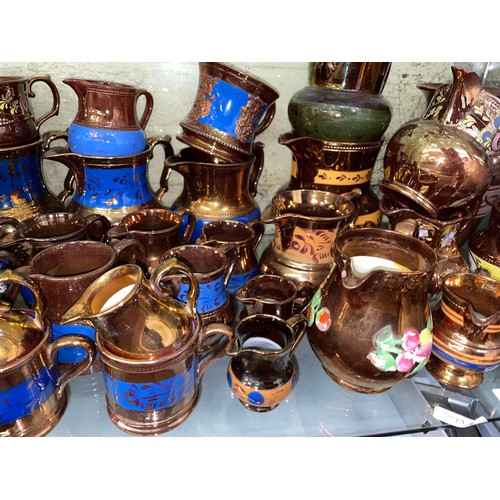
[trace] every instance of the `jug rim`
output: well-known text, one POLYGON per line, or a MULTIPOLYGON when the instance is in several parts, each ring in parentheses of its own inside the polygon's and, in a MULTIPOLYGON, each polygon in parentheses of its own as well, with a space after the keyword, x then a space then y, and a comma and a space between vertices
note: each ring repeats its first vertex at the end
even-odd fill
POLYGON ((238 354, 248 352, 266 355, 280 355, 285 353, 290 350, 294 343, 294 334, 293 327, 289 322, 290 319, 284 319, 271 314, 261 313, 256 313, 243 317, 234 328, 235 336, 232 342, 227 346, 229 351, 229 345, 237 342, 239 347, 238 354), (287 345, 278 349, 270 350, 261 349, 257 347, 250 347, 244 348, 241 344, 239 333, 241 326, 260 318, 284 325, 286 326, 290 333, 290 338, 287 345))
POLYGON ((136 94, 139 89, 129 84, 118 82, 96 79, 74 78, 63 78, 63 83, 71 86, 69 82, 74 83, 76 82, 81 83, 85 86, 86 89, 90 89, 103 90, 108 91, 105 93, 115 93, 136 94))
MULTIPOLYGON (((70 280, 75 277, 82 277, 90 273, 94 273, 100 269, 107 267, 108 262, 112 258, 116 259, 116 251, 109 245, 103 242, 92 240, 76 240, 72 241, 66 241, 48 246, 34 256, 31 261, 27 266, 29 270, 29 274, 40 275, 46 279, 52 281, 65 281, 70 280), (83 252, 86 246, 100 248, 108 253, 108 259, 97 267, 89 270, 83 273, 75 274, 68 276, 52 276, 42 272, 36 271, 35 266, 43 259, 45 259, 55 252, 60 252, 64 249, 75 247, 82 247, 83 252)), ((62 255, 66 255, 63 251, 62 255)))
MULTIPOLYGON (((405 264, 398 263, 410 269, 409 271, 398 271, 395 275, 417 275, 432 272, 438 261, 437 253, 426 243, 412 236, 409 236, 394 230, 379 227, 375 228, 367 227, 353 227, 355 228, 346 229, 337 235, 335 249, 335 253, 344 259, 349 260, 356 255, 349 255, 345 252, 343 247, 353 236, 357 236, 364 241, 364 247, 365 249, 370 236, 376 236, 377 241, 382 241, 386 246, 393 247, 395 244, 388 239, 391 238, 401 243, 399 248, 403 248, 409 252, 413 246, 418 248, 424 260, 419 266, 423 269, 411 269, 405 264), (425 263, 427 267, 423 268, 425 263)), ((361 280, 377 272, 390 273, 390 271, 371 270, 361 280)), ((357 255, 366 255, 366 253, 358 253, 357 255)), ((415 262, 418 263, 415 258, 415 262)))
POLYGON ((269 100, 275 100, 279 98, 279 93, 277 89, 266 81, 250 72, 245 71, 233 64, 224 62, 199 62, 199 68, 208 68, 213 72, 221 74, 227 72, 226 78, 229 80, 236 79, 238 87, 240 86, 250 93, 255 93, 258 89, 260 94, 266 94, 269 100))

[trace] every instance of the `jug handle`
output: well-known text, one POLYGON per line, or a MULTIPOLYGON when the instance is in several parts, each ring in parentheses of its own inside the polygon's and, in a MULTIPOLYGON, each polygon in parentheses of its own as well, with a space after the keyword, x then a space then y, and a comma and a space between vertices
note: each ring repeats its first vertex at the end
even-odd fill
POLYGON ((186 216, 187 218, 187 222, 183 232, 180 236, 180 240, 181 244, 186 244, 190 242, 195 229, 196 221, 196 217, 192 211, 185 207, 181 207, 174 212, 183 217, 186 216))
POLYGON ((148 91, 144 89, 137 89, 137 99, 142 95, 146 98, 146 102, 144 110, 141 118, 139 122, 141 129, 145 129, 147 124, 149 120, 153 109, 154 101, 152 94, 148 91))
POLYGON ((308 321, 304 315, 300 314, 295 314, 285 322, 293 329, 294 337, 291 344, 290 349, 290 353, 292 353, 298 345, 302 339, 307 329, 308 321))
POLYGON ((296 285, 297 287, 297 296, 294 302, 293 307, 293 314, 303 314, 309 305, 311 300, 314 295, 316 291, 316 287, 312 283, 308 281, 303 281, 296 285))
POLYGON ((69 170, 65 178, 63 186, 63 191, 56 197, 64 204, 67 198, 72 195, 75 191, 73 186, 74 186, 75 177, 73 173, 69 170))
POLYGON ((198 282, 190 268, 178 259, 174 257, 165 260, 153 269, 149 281, 156 293, 164 297, 166 294, 161 283, 164 278, 173 273, 184 275, 189 280, 189 286, 187 294, 187 302, 185 306, 189 316, 196 317, 197 313, 196 307, 199 293, 199 287, 198 282))
POLYGON ((13 233, 20 222, 20 221, 12 217, 6 216, 1 216, 0 219, 0 238, 4 238, 7 234, 13 233))
POLYGON ((68 143, 68 130, 62 131, 52 130, 54 131, 48 131, 42 134, 41 138, 42 140, 42 151, 45 152, 49 150, 52 143, 57 140, 64 140, 68 143))
POLYGON ((36 96, 32 89, 33 84, 37 82, 43 82, 48 85, 52 93, 53 99, 53 104, 51 109, 44 115, 35 121, 35 125, 36 131, 38 131, 42 123, 53 116, 57 115, 59 111, 60 99, 59 93, 57 88, 48 74, 43 76, 37 76, 30 78, 27 82, 28 96, 32 98, 36 96))
POLYGON ((159 189, 155 192, 155 196, 160 202, 163 197, 168 191, 168 181, 171 174, 171 169, 168 167, 167 162, 168 158, 174 155, 174 151, 171 142, 171 136, 167 135, 161 137, 157 137, 148 139, 148 144, 151 149, 154 149, 158 144, 162 146, 164 150, 164 163, 162 171, 159 182, 159 189))
POLYGON ((7 269, 0 273, 0 283, 10 283, 27 287, 32 292, 34 299, 31 309, 34 314, 34 320, 38 328, 45 330, 46 327, 44 323, 44 315, 43 311, 45 304, 43 295, 35 281, 29 276, 13 270, 7 269))
POLYGON ((74 334, 68 334, 60 337, 50 343, 47 349, 50 367, 51 366, 57 365, 57 351, 64 347, 77 347, 82 348, 86 351, 88 355, 61 373, 56 385, 57 396, 62 397, 64 389, 68 382, 75 378, 87 369, 93 362, 96 356, 96 350, 94 342, 89 338, 82 335, 74 334))
POLYGON ((90 214, 84 217, 89 223, 88 233, 88 237, 93 240, 97 241, 106 242, 108 238, 107 239, 107 234, 110 229, 112 225, 108 218, 101 214, 90 214))
POLYGON ((230 279, 234 271, 235 266, 238 255, 237 249, 237 245, 232 243, 221 242, 216 240, 206 240, 206 235, 203 233, 196 239, 195 244, 199 245, 204 246, 215 248, 221 251, 227 257, 228 261, 225 271, 223 284, 227 287, 230 279))
POLYGON ((198 352, 200 357, 198 367, 198 376, 200 379, 205 370, 216 361, 222 358, 226 353, 226 348, 232 341, 235 337, 233 329, 228 325, 224 323, 211 323, 202 327, 198 343, 198 352))
POLYGON ((147 269, 147 251, 144 245, 138 240, 131 238, 125 238, 109 244, 117 254, 117 265, 125 264, 131 262, 137 265, 143 269, 147 269))
POLYGON ((254 219, 250 221, 246 224, 249 226, 254 230, 255 234, 254 241, 253 239, 252 246, 253 249, 255 252, 257 248, 264 235, 265 227, 265 226, 261 219, 254 219))
POLYGON ((255 136, 258 135, 268 128, 274 118, 276 111, 276 103, 272 103, 268 108, 264 116, 259 123, 256 128, 255 132, 255 136))
POLYGON ((261 142, 255 142, 253 145, 254 153, 255 157, 252 169, 250 173, 249 182, 249 195, 254 199, 257 194, 257 186, 263 169, 264 163, 264 144, 261 142))

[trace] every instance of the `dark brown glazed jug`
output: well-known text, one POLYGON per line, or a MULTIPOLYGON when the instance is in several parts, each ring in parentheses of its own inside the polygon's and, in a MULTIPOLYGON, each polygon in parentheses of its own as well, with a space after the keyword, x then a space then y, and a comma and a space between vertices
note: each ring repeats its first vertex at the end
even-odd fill
POLYGON ((73 89, 77 95, 78 101, 78 111, 68 130, 68 145, 72 152, 89 156, 125 156, 140 153, 146 149, 147 145, 145 130, 153 109, 153 97, 149 91, 120 83, 105 81, 69 78, 62 81, 73 89), (137 116, 137 102, 140 96, 145 96, 146 102, 141 118, 137 116))
POLYGON ((24 144, 40 138, 40 127, 46 120, 58 114, 60 101, 59 92, 49 75, 26 78, 15 76, 0 76, 0 148, 24 144), (36 97, 32 86, 38 82, 43 82, 48 86, 52 94, 52 105, 50 110, 42 116, 36 118, 33 113, 30 100, 36 97))
POLYGON ((432 343, 432 318, 428 300, 428 288, 432 278, 436 261, 435 251, 416 238, 404 235, 392 230, 377 228, 356 228, 345 231, 336 238, 335 261, 328 275, 316 292, 307 311, 308 323, 308 337, 312 348, 325 371, 335 382, 348 389, 362 393, 378 393, 388 390, 397 383, 412 376, 424 367, 431 353, 432 343))

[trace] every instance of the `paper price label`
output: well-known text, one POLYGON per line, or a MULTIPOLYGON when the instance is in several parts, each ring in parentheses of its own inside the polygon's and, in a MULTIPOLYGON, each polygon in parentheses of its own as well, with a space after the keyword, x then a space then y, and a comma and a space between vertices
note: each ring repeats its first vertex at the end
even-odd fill
POLYGON ((433 416, 439 420, 447 424, 452 425, 459 428, 465 428, 473 426, 478 424, 487 422, 486 418, 480 417, 474 420, 439 406, 435 406, 433 410, 433 416))

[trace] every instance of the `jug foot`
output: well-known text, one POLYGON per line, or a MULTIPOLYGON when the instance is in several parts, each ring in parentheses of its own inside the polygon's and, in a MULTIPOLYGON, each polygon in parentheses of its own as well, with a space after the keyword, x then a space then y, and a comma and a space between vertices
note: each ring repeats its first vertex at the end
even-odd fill
POLYGON ((161 420, 161 416, 157 421, 150 417, 151 412, 149 412, 149 416, 144 412, 138 420, 134 421, 114 413, 108 405, 108 415, 113 423, 121 430, 130 434, 138 436, 157 436, 173 430, 180 425, 189 417, 196 407, 199 396, 199 390, 191 402, 189 406, 184 409, 180 414, 173 417, 171 416, 161 420))
POLYGON ((484 376, 482 371, 477 371, 467 370, 446 362, 441 359, 434 354, 432 354, 425 367, 428 372, 439 382, 445 385, 461 389, 472 389, 480 385, 483 381, 484 376))
POLYGON ((324 370, 329 377, 342 387, 349 390, 360 393, 367 394, 372 394, 381 393, 386 391, 392 387, 390 386, 384 386, 380 388, 371 387, 356 385, 336 376, 326 368, 323 366, 324 370))
POLYGON ((271 406, 264 406, 266 407, 261 406, 257 406, 251 405, 243 401, 239 400, 242 405, 249 410, 254 412, 261 413, 268 412, 274 410, 280 404, 278 404, 271 406))
POLYGON ((68 400, 66 388, 58 399, 55 391, 51 397, 36 410, 28 415, 19 419, 14 423, 0 426, 0 437, 42 437, 49 433, 58 423, 61 419, 66 409, 68 400))

